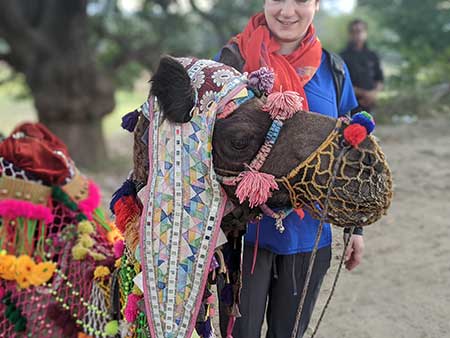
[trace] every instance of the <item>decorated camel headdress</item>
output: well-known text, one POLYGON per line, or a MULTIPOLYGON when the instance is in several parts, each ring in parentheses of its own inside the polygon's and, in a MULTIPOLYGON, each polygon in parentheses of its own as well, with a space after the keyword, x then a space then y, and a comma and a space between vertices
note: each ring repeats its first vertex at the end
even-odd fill
POLYGON ((112 244, 117 238, 118 234, 107 220, 100 207, 100 191, 96 184, 80 173, 69 156, 66 146, 43 125, 27 123, 17 127, 10 136, 0 142, 0 333, 6 337, 16 337, 24 335, 35 337, 76 337, 80 331, 106 337, 111 334, 111 327, 117 326, 107 307, 110 292, 104 279, 105 271, 111 269, 112 244))

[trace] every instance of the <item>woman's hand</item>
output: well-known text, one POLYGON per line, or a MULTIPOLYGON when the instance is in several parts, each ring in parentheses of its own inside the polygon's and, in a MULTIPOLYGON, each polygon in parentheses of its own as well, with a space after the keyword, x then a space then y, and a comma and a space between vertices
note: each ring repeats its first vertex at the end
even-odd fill
MULTIPOLYGON (((364 240, 363 236, 359 235, 352 235, 345 254, 345 265, 347 270, 351 271, 355 268, 361 263, 364 250, 364 240)), ((346 240, 346 236, 344 236, 344 240, 346 240)))

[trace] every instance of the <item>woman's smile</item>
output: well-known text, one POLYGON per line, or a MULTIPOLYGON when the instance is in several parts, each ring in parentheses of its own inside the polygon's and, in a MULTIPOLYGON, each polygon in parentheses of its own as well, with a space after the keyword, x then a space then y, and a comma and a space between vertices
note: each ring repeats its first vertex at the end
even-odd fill
POLYGON ((300 21, 298 20, 294 20, 296 21, 290 20, 276 19, 278 23, 279 23, 284 26, 288 26, 286 27, 292 26, 298 23, 300 21))

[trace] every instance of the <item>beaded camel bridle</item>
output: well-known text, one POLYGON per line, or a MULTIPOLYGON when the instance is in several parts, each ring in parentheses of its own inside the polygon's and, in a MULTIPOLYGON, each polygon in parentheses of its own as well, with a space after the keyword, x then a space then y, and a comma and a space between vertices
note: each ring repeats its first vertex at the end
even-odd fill
MULTIPOLYGON (((290 91, 269 93, 262 109, 270 114, 272 123, 267 133, 263 144, 252 161, 245 165, 245 170, 241 172, 228 171, 218 168, 219 178, 224 185, 236 186, 235 194, 241 204, 248 200, 249 208, 259 207, 263 213, 275 219, 277 230, 284 232, 283 219, 294 209, 301 218, 303 208, 307 210, 316 218, 320 218, 323 213, 327 192, 331 189, 329 198, 330 208, 326 220, 342 226, 362 226, 376 222, 390 205, 392 184, 388 167, 383 153, 371 135, 376 125, 371 115, 365 112, 359 113, 350 118, 342 117, 337 120, 335 127, 319 147, 285 176, 278 178, 261 170, 279 136, 284 123, 303 108, 302 99, 298 93, 290 91), (288 191, 292 207, 275 213, 265 203, 281 185, 288 191), (357 160, 352 160, 343 156, 353 148, 358 148, 359 156, 357 160), (333 171, 333 164, 343 151, 341 162, 342 166, 333 171), (366 138, 370 139, 372 145, 371 149, 359 146, 366 138), (386 167, 386 175, 377 175, 376 170, 386 167), (347 169, 352 171, 352 176, 346 174, 347 169), (333 179, 338 186, 331 185, 333 179), (360 217, 362 212, 369 215, 360 217), (389 194, 381 193, 386 190, 389 194)), ((253 87, 258 87, 260 92, 272 90, 267 84, 270 71, 263 68, 248 77, 253 80, 253 87), (258 86, 258 82, 253 79, 262 77, 265 79, 265 85, 258 86)), ((227 117, 236 107, 236 102, 231 102, 233 109, 224 108, 227 117)), ((217 118, 225 118, 220 114, 217 118)))

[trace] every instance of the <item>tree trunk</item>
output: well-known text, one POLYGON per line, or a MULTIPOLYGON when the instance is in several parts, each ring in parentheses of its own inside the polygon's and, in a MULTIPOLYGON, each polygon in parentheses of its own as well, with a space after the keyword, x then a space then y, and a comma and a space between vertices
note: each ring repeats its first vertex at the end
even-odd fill
POLYGON ((4 0, 0 4, 0 35, 5 37, 11 49, 9 61, 16 70, 22 72, 31 91, 40 121, 46 125, 67 144, 73 158, 79 166, 92 168, 99 167, 107 159, 101 124, 102 118, 113 110, 115 104, 114 97, 114 86, 110 76, 99 67, 95 59, 95 46, 89 43, 87 12, 87 0, 68 1, 52 0, 34 2, 14 0, 4 0))
POLYGON ((105 141, 103 137, 101 120, 95 121, 79 122, 77 121, 70 123, 54 121, 44 123, 47 127, 65 142, 73 159, 78 167, 97 170, 101 170, 105 163, 107 151, 106 152, 105 141))
POLYGON ((26 74, 27 81, 33 94, 35 106, 38 112, 39 120, 47 126, 67 144, 71 155, 78 165, 92 169, 99 169, 107 158, 106 148, 102 128, 102 118, 113 110, 115 104, 114 97, 114 87, 111 81, 96 68, 95 63, 86 58, 80 58, 78 52, 74 55, 70 53, 40 60, 38 67, 34 67, 33 72, 26 74))

